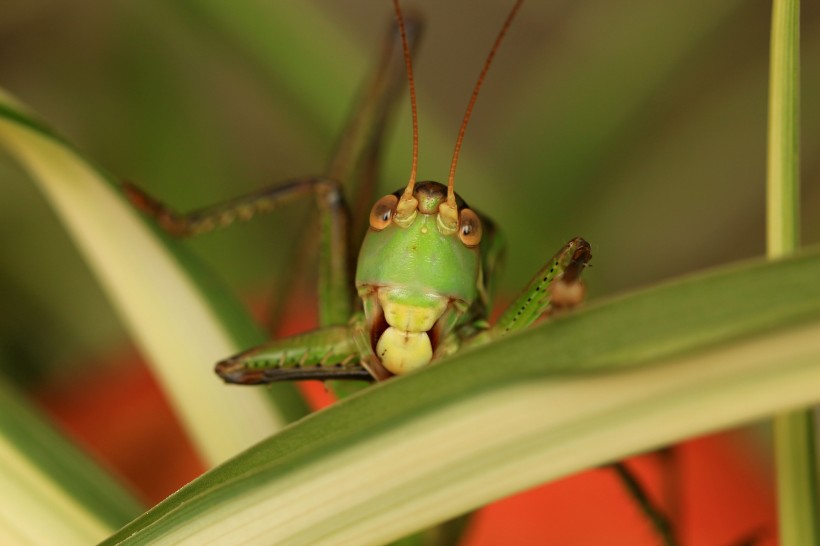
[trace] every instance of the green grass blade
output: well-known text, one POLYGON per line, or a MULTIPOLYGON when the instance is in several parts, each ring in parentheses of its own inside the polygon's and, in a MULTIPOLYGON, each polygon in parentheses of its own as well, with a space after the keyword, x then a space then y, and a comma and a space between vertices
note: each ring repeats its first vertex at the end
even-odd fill
POLYGON ((0 380, 0 491, 0 544, 73 544, 82 545, 100 541, 143 510, 141 504, 87 456, 50 426, 44 418, 9 386, 0 380))
POLYGON ((291 384, 276 388, 277 412, 264 391, 249 392, 225 388, 212 373, 213 362, 263 340, 263 336, 242 307, 196 260, 177 245, 171 244, 128 205, 109 178, 79 157, 67 144, 51 133, 10 98, 0 93, 0 144, 28 170, 64 223, 137 342, 149 360, 205 461, 213 464, 222 461, 281 427, 287 421, 303 414, 306 408, 291 384))
MULTIPOLYGON (((767 187, 767 250, 770 257, 776 258, 794 251, 799 245, 799 111, 799 0, 776 0, 773 4, 770 61, 767 187)), ((817 518, 820 508, 817 496, 817 475, 815 418, 811 410, 775 416, 774 435, 778 493, 780 540, 785 545, 820 544, 820 523, 817 518)))
POLYGON ((676 282, 576 312, 475 350, 461 352, 444 363, 373 388, 301 421, 198 479, 112 536, 105 544, 202 542, 301 544, 379 544, 460 514, 503 496, 567 474, 685 438, 820 401, 820 252, 816 252, 776 263, 746 265, 676 282))
POLYGON ((799 0, 776 0, 773 4, 769 91, 768 153, 767 172, 767 250, 770 257, 778 257, 793 251, 799 246, 799 64, 799 0))

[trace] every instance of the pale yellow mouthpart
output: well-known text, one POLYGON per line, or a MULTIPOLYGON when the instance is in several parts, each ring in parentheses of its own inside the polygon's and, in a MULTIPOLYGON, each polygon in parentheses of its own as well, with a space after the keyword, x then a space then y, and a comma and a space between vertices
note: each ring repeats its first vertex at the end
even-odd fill
POLYGON ((431 301, 431 305, 425 306, 394 302, 389 291, 380 290, 378 296, 386 321, 389 325, 408 332, 428 332, 445 311, 447 306, 447 299, 441 298, 431 301))
POLYGON ((390 326, 381 336, 376 347, 376 352, 385 368, 395 375, 401 375, 425 366, 432 360, 432 345, 426 332, 412 332, 404 331, 390 326))

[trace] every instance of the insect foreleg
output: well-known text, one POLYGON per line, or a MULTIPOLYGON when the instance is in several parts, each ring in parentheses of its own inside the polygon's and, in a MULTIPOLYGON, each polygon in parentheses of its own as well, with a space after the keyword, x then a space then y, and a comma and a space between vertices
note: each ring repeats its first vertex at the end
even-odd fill
MULTIPOLYGON (((526 328, 543 315, 556 309, 570 307, 578 304, 583 300, 584 288, 579 277, 591 258, 591 247, 583 238, 575 238, 570 241, 538 271, 527 286, 514 301, 504 311, 495 324, 486 329, 481 328, 467 337, 463 346, 474 346, 486 343, 513 331, 526 328)), ((502 252, 499 248, 495 253, 487 253, 488 257, 502 252)))
POLYGON ((247 221, 262 213, 267 213, 294 199, 311 193, 314 186, 324 181, 323 177, 307 177, 287 181, 283 183, 269 186, 245 195, 211 206, 184 213, 177 212, 135 185, 128 182, 123 183, 123 191, 134 206, 154 218, 159 226, 169 234, 176 237, 190 237, 228 227, 237 221, 247 221))
POLYGON ((182 214, 175 211, 132 184, 124 183, 123 188, 126 195, 135 206, 155 219, 160 227, 172 235, 179 237, 189 237, 226 227, 237 221, 247 221, 259 214, 270 212, 298 198, 311 195, 315 196, 319 212, 321 233, 320 274, 320 319, 323 324, 345 324, 350 317, 353 298, 352 283, 350 279, 349 231, 349 216, 340 184, 336 181, 326 177, 314 176, 292 179, 282 184, 265 188, 220 204, 182 214))
POLYGON ((372 380, 371 374, 359 364, 361 360, 354 337, 354 325, 340 325, 322 328, 309 332, 270 342, 230 357, 218 363, 215 371, 225 382, 245 385, 294 380, 324 380, 339 379, 368 381, 372 380))
POLYGON ((584 290, 580 278, 581 273, 591 259, 590 245, 582 238, 575 238, 567 243, 534 277, 518 297, 504 312, 489 333, 493 337, 527 327, 544 314, 553 309, 569 307, 579 304, 583 300, 584 290))

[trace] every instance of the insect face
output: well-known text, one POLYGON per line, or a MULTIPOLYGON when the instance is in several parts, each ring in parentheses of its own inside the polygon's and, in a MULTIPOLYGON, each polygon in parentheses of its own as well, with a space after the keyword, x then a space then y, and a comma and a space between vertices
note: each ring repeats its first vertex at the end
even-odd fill
MULTIPOLYGON (((441 226, 439 207, 446 199, 447 187, 436 182, 423 182, 415 185, 414 196, 418 206, 409 222, 402 225, 390 221, 395 212, 384 208, 397 202, 397 196, 391 195, 378 201, 371 215, 371 226, 362 245, 357 266, 356 287, 363 301, 367 327, 372 347, 384 367, 394 374, 401 374, 429 363, 437 349, 438 341, 446 337, 477 298, 480 279, 480 259, 478 247, 465 245, 458 232, 445 232, 441 226)), ((473 213, 459 200, 463 212, 473 213)))

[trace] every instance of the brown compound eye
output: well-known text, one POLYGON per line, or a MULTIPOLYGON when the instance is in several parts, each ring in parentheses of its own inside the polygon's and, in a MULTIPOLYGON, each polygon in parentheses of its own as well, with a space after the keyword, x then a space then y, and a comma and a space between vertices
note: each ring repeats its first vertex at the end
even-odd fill
POLYGON ((480 243, 482 236, 482 229, 481 222, 477 214, 473 211, 469 209, 464 209, 460 212, 458 234, 460 239, 465 246, 470 247, 475 247, 480 243))
POLYGON ((381 231, 391 223, 398 199, 396 196, 391 194, 381 198, 374 205, 371 210, 369 219, 370 227, 377 231, 381 231))

